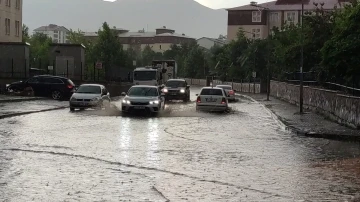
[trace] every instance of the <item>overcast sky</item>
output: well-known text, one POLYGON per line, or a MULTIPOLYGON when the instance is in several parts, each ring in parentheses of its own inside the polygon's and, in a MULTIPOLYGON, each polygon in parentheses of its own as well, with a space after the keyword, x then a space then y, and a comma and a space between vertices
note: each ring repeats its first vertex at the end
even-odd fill
MULTIPOLYGON (((225 8, 229 8, 236 7, 248 4, 252 1, 257 1, 255 0, 194 0, 208 7, 215 9, 225 8)), ((258 3, 262 3, 270 1, 273 1, 271 0, 259 0, 258 3)), ((117 1, 115 0, 103 0, 106 1, 117 1)))

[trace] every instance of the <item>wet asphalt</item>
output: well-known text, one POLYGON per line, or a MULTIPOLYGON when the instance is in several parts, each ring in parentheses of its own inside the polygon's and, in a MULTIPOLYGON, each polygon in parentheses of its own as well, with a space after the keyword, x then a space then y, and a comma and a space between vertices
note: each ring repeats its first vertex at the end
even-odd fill
MULTIPOLYGON (((155 117, 149 116, 123 116, 116 107, 121 106, 120 100, 113 102, 114 108, 109 111, 100 111, 90 110, 70 112, 68 108, 0 119, 0 201, 183 201, 347 201, 360 192, 360 148, 358 143, 344 142, 298 136, 286 130, 284 125, 267 109, 261 104, 240 96, 238 101, 230 104, 231 108, 230 113, 203 113, 195 111, 195 95, 200 89, 192 88, 192 103, 169 103, 164 112, 155 117)), ((0 105, 2 111, 37 109, 46 106, 66 106, 68 102, 40 101, 31 101, 21 103, 0 105)))

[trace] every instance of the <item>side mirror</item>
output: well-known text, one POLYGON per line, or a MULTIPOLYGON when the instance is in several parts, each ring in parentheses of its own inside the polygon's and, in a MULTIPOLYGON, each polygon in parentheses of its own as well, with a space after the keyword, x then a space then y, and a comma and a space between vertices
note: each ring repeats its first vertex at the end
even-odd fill
POLYGON ((196 96, 199 96, 199 94, 196 94, 196 96))
POLYGON ((185 86, 188 88, 190 88, 190 85, 185 86))
POLYGON ((126 94, 127 93, 123 92, 122 91, 121 96, 126 96, 126 94))

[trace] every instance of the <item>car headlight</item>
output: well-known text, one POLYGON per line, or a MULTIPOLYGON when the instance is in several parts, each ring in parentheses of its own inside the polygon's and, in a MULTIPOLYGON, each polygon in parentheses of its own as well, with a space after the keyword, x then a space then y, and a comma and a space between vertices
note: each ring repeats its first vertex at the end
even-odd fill
POLYGON ((130 104, 130 101, 128 100, 122 100, 122 103, 126 104, 130 104))
POLYGON ((181 93, 185 93, 185 89, 181 89, 180 92, 181 93))
POLYGON ((163 92, 166 93, 168 92, 168 89, 163 89, 163 92))
POLYGON ((159 104, 159 101, 157 100, 153 101, 150 101, 149 103, 150 105, 155 104, 159 104))

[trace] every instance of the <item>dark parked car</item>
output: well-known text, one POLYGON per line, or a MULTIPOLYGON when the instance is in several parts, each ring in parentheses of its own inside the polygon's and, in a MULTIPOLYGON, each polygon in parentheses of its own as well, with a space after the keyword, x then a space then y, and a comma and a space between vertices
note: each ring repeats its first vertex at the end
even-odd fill
POLYGON ((25 81, 21 81, 10 84, 7 88, 8 92, 9 91, 11 90, 16 92, 23 91, 26 87, 31 87, 34 92, 35 96, 51 96, 54 100, 59 100, 63 98, 68 98, 71 96, 75 89, 75 84, 69 79, 64 77, 48 75, 38 75, 40 76, 35 76, 25 81))

